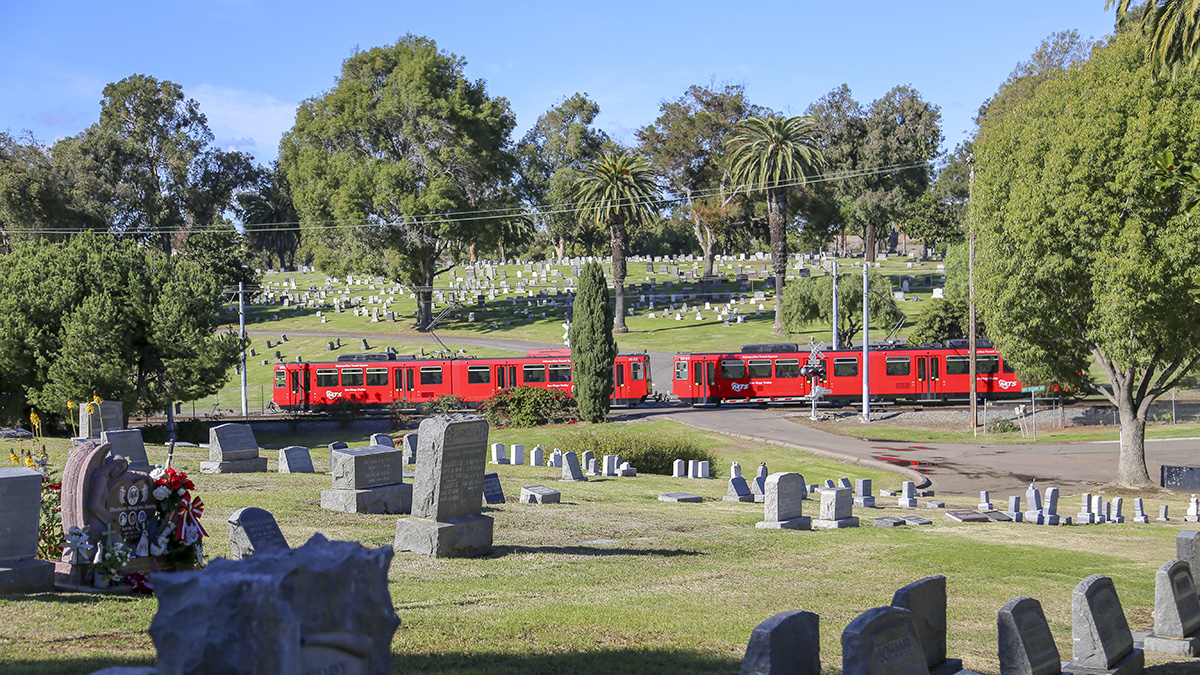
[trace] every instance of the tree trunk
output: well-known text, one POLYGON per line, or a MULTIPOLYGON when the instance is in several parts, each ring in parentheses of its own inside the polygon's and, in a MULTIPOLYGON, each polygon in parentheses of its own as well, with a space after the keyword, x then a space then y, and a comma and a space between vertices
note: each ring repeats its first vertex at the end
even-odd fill
POLYGON ((504 245, 503 238, 498 243, 498 250, 500 258, 502 262, 507 260, 506 250, 504 245))
POLYGON ((872 222, 868 222, 865 227, 864 246, 864 259, 867 263, 871 263, 875 262, 876 235, 875 226, 872 222))
POLYGON ((468 248, 469 262, 473 263, 477 262, 476 246, 474 242, 468 243, 468 248))
POLYGON ((432 320, 432 288, 436 274, 436 256, 431 250, 428 255, 422 256, 420 273, 421 277, 416 295, 418 305, 416 326, 419 331, 426 331, 432 320))
POLYGON ((1116 483, 1130 487, 1146 487, 1155 486, 1147 471, 1145 453, 1145 419, 1138 416, 1138 407, 1134 403, 1128 389, 1124 387, 1115 388, 1120 422, 1121 438, 1116 483))
POLYGON ((702 250, 704 265, 704 269, 703 276, 708 277, 714 275, 714 260, 715 238, 710 227, 703 225, 703 229, 704 236, 699 239, 702 250))
POLYGON ((566 242, 565 237, 561 236, 555 241, 554 245, 555 253, 558 260, 562 260, 565 256, 565 252, 566 242))
POLYGON ((783 288, 787 264, 786 221, 786 215, 787 207, 785 190, 780 187, 767 190, 769 227, 771 243, 772 264, 775 280, 775 316, 772 334, 783 335, 785 332, 782 325, 782 310, 783 288))
POLYGON ((623 221, 616 217, 610 225, 612 264, 615 294, 614 317, 614 333, 623 334, 629 332, 625 323, 624 292, 623 288, 626 272, 625 249, 625 230, 623 221))

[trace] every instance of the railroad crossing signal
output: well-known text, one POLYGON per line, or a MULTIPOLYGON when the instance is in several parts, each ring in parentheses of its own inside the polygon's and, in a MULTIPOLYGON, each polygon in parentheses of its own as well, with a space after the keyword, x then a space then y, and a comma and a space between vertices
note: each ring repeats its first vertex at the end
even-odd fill
POLYGON ((570 327, 570 321, 565 321, 561 325, 564 330, 564 332, 562 336, 564 345, 570 347, 569 333, 570 327))
POLYGON ((819 397, 823 396, 832 392, 832 390, 821 386, 818 386, 813 389, 813 393, 815 397, 819 397))

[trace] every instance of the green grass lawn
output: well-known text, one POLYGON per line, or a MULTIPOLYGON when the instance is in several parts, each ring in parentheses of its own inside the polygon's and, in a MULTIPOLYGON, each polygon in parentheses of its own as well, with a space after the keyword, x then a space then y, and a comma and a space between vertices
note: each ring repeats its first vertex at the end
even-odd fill
MULTIPOLYGON (((389 569, 389 591, 402 624, 392 643, 394 672, 510 673, 549 672, 608 673, 736 673, 752 627, 779 611, 805 608, 821 616, 821 659, 826 672, 840 671, 840 633, 848 622, 867 608, 887 604, 896 588, 933 573, 948 576, 949 655, 963 658, 967 668, 996 674, 996 610, 1013 595, 1031 595, 1041 600, 1063 657, 1070 659, 1070 595, 1077 582, 1094 572, 1112 575, 1133 630, 1146 629, 1152 622, 1154 571, 1174 553, 1174 538, 1183 523, 1055 528, 1016 524, 959 524, 945 522, 937 510, 856 509, 866 526, 848 530, 801 532, 755 529, 762 505, 721 502, 727 482, 678 479, 654 475, 561 484, 558 469, 526 466, 488 466, 499 474, 508 503, 483 509, 495 519, 495 553, 476 560, 436 560, 398 553, 389 569), (522 485, 544 484, 563 491, 562 505, 523 505, 515 501, 522 485), (869 526, 873 517, 911 513, 932 516, 933 526, 881 530, 869 526), (702 504, 662 503, 658 493, 689 490, 706 498, 702 504)), ((146 631, 157 607, 153 598, 48 594, 0 597, 0 671, 18 673, 90 673, 104 666, 152 664, 155 652, 146 631)), ((330 485, 329 475, 276 474, 276 452, 267 450, 270 473, 205 476, 195 471, 207 450, 180 447, 175 463, 191 474, 206 505, 207 553, 212 557, 229 553, 225 519, 237 508, 253 505, 271 510, 293 547, 316 533, 373 547, 392 544, 397 516, 335 513, 318 508, 320 490, 330 485)), ((687 433, 716 455, 722 474, 735 459, 749 476, 764 460, 772 471, 800 471, 810 483, 830 478, 873 478, 876 488, 898 488, 901 478, 896 474, 846 465, 784 449, 686 429, 669 422, 637 422, 632 424, 651 433, 687 433)), ((365 434, 260 434, 260 445, 276 447, 294 443, 310 446, 318 473, 327 469, 325 443, 339 439, 355 444, 365 441, 365 434)), ((564 429, 495 430, 488 440, 552 446, 564 429)), ((48 441, 54 467, 62 469, 66 450, 65 440, 48 441)), ((0 457, 10 448, 31 447, 30 441, 0 441, 0 457)), ((150 461, 162 462, 163 448, 151 446, 150 461)), ((1182 495, 1172 499, 1175 512, 1186 500, 1182 495)), ((816 514, 816 503, 806 502, 806 515, 816 514)), ((973 509, 973 499, 950 505, 973 509)))

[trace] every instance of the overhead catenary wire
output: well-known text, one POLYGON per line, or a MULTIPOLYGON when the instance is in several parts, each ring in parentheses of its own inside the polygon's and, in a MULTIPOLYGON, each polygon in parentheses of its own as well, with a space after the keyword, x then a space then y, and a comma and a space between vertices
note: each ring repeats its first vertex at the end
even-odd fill
MULTIPOLYGON (((243 228, 258 233, 293 231, 296 227, 326 230, 357 230, 370 228, 413 227, 529 217, 547 217, 555 215, 581 213, 589 209, 572 202, 545 205, 531 212, 526 206, 454 212, 426 217, 397 220, 349 219, 291 221, 248 225, 243 223, 243 228)), ((736 186, 723 193, 733 195, 750 193, 772 188, 787 188, 867 177, 887 173, 892 173, 929 166, 927 162, 920 161, 817 175, 809 177, 803 176, 787 181, 754 183, 736 186)), ((0 230, 12 234, 49 235, 75 234, 86 230, 62 228, 0 228, 0 230)), ((680 197, 667 197, 651 201, 617 200, 616 206, 649 204, 664 205, 685 203, 687 199, 680 197)), ((156 230, 145 234, 162 235, 184 234, 194 232, 196 228, 181 227, 156 230)), ((723 194, 720 188, 693 192, 692 201, 723 194)), ((137 228, 131 228, 128 234, 138 234, 137 228)))

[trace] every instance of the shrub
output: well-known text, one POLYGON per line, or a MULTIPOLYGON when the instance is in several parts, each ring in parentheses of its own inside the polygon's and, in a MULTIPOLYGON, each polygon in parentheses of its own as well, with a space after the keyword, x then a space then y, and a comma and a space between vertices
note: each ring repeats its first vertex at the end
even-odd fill
POLYGON ((573 430, 558 444, 563 451, 574 451, 580 455, 590 449, 598 458, 607 455, 618 455, 641 473, 671 475, 673 467, 673 462, 678 459, 710 462, 710 476, 717 476, 715 455, 701 448, 695 441, 683 436, 636 430, 625 426, 595 425, 590 427, 573 430))
POLYGON ((517 386, 501 390, 479 404, 479 410, 486 418, 489 424, 495 427, 528 427, 575 417, 577 413, 575 399, 560 390, 526 386, 517 386))
POLYGON ((987 422, 986 428, 989 433, 1008 433, 1018 431, 1018 428, 1014 422, 1007 418, 990 418, 987 422))
POLYGON ((466 403, 462 397, 451 394, 445 394, 424 405, 424 412, 433 415, 441 415, 464 410, 470 408, 470 405, 466 403))

